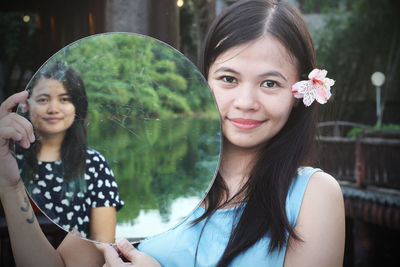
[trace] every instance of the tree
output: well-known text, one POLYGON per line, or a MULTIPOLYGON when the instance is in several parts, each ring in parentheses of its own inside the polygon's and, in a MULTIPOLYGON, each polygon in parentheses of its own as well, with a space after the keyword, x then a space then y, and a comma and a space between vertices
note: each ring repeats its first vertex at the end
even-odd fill
POLYGON ((376 123, 375 110, 375 91, 370 79, 372 73, 379 70, 385 73, 386 81, 382 88, 384 101, 391 110, 385 114, 384 121, 398 123, 400 119, 398 105, 400 98, 399 89, 400 75, 400 20, 398 15, 399 7, 399 1, 393 0, 356 0, 347 2, 347 10, 327 8, 328 12, 326 26, 315 34, 314 39, 316 43, 318 58, 318 67, 327 69, 329 76, 335 79, 336 83, 333 90, 333 101, 329 104, 322 108, 322 120, 348 120, 372 124, 376 123))
POLYGON ((205 35, 210 25, 215 17, 215 0, 186 0, 180 12, 181 42, 181 50, 192 62, 196 63, 200 55, 205 35))

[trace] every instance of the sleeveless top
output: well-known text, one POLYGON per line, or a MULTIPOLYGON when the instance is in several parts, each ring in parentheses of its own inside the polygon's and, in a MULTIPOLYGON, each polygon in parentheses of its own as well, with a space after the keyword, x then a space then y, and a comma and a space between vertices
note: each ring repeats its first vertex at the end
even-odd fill
MULTIPOLYGON (((208 220, 199 241, 200 234, 204 225, 205 220, 193 226, 191 222, 203 214, 206 211, 200 206, 180 224, 168 231, 154 236, 144 240, 138 245, 138 249, 153 257, 164 267, 186 267, 190 266, 205 267, 216 266, 226 247, 233 227, 238 221, 245 206, 244 203, 234 208, 217 210, 208 220), (197 256, 195 264, 196 247, 197 249, 197 256)), ((283 266, 286 250, 286 243, 282 250, 278 250, 268 253, 268 248, 270 241, 270 237, 268 233, 265 236, 248 249, 240 254, 231 262, 230 266, 270 266, 274 267, 283 266)), ((298 169, 298 173, 290 186, 286 200, 286 213, 290 223, 294 228, 300 210, 304 194, 310 177, 316 172, 322 170, 309 167, 302 167, 298 169)))

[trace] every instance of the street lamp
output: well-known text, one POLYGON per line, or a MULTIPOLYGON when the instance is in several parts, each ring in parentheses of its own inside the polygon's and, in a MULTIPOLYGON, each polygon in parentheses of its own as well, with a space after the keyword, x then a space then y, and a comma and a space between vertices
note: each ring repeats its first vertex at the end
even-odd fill
POLYGON ((382 122, 382 116, 381 97, 381 86, 384 84, 385 80, 385 75, 381 72, 375 72, 371 75, 371 79, 372 83, 376 88, 376 106, 377 122, 377 126, 380 127, 382 122))
POLYGON ((25 23, 28 23, 30 20, 30 16, 28 15, 24 15, 22 19, 25 23))

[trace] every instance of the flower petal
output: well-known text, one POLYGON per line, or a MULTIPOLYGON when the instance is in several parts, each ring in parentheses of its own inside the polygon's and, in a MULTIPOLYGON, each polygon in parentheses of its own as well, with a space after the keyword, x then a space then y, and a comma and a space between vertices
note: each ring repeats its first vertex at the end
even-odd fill
POLYGON ((324 68, 322 71, 321 69, 319 73, 318 74, 318 78, 317 76, 318 80, 324 81, 322 80, 326 77, 327 73, 327 72, 324 68))
POLYGON ((294 95, 295 98, 302 98, 307 89, 308 83, 308 81, 300 81, 296 83, 292 86, 292 91, 294 95))
POLYGON ((310 106, 313 102, 315 100, 316 96, 315 90, 307 90, 305 94, 304 93, 303 102, 306 106, 310 106))
POLYGON ((315 79, 317 77, 320 70, 318 69, 314 69, 309 73, 308 78, 311 80, 315 79))
POLYGON ((318 86, 318 89, 317 87, 315 91, 316 93, 316 98, 317 102, 319 102, 321 104, 325 104, 327 101, 327 96, 326 96, 324 88, 322 86, 318 86))
POLYGON ((324 78, 323 83, 327 86, 329 87, 334 85, 335 81, 332 79, 328 78, 324 78))

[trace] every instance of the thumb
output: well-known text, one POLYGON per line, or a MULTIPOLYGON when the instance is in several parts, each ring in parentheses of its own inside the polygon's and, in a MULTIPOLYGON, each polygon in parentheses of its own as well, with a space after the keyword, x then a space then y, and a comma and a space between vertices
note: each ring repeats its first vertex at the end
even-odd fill
POLYGON ((131 262, 133 262, 137 257, 140 253, 132 244, 125 239, 121 239, 116 242, 118 249, 118 250, 125 258, 131 262))

